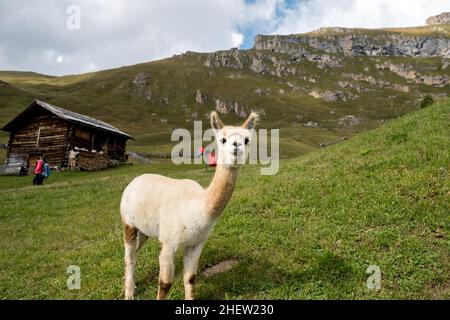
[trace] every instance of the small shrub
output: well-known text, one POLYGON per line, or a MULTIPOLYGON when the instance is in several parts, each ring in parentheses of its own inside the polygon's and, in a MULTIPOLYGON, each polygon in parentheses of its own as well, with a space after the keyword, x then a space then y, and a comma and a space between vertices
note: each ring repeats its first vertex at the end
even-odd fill
POLYGON ((425 95, 421 102, 421 108, 425 108, 433 104, 434 102, 433 98, 428 94, 426 95, 425 95))

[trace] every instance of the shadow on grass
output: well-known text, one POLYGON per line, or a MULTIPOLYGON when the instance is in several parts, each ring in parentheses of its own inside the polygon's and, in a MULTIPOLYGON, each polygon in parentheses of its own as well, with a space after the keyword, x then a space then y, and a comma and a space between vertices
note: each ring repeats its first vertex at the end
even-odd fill
MULTIPOLYGON (((310 266, 291 264, 287 266, 279 264, 273 264, 260 256, 227 252, 214 250, 208 252, 207 257, 201 259, 197 284, 196 299, 235 299, 250 298, 263 299, 267 298, 278 299, 345 298, 355 291, 356 287, 366 275, 356 271, 357 269, 349 258, 340 256, 330 251, 319 251, 305 264, 310 266), (208 277, 203 276, 203 270, 215 263, 230 259, 237 259, 239 263, 227 271, 208 277)), ((135 295, 137 299, 155 299, 156 295, 159 271, 157 264, 145 264, 137 268, 144 268, 145 272, 136 276, 136 290, 135 295)), ((174 286, 169 294, 169 299, 180 299, 184 297, 182 280, 182 259, 179 255, 176 260, 176 275, 174 286)))
POLYGON ((344 293, 354 289, 360 278, 349 260, 326 250, 320 253, 312 262, 312 266, 303 271, 300 265, 285 268, 281 265, 275 265, 266 261, 250 256, 239 258, 239 264, 229 271, 206 278, 203 276, 199 277, 199 287, 197 293, 197 299, 227 299, 239 297, 246 298, 258 297, 265 298, 264 292, 274 290, 280 293, 278 297, 268 293, 272 299, 289 299, 308 298, 302 295, 303 289, 315 287, 317 291, 312 294, 309 298, 329 296, 338 298, 344 293))
POLYGON ((135 296, 139 299, 156 299, 158 281, 159 279, 159 275, 158 271, 150 270, 142 277, 136 277, 135 287, 136 286, 135 292, 135 296))

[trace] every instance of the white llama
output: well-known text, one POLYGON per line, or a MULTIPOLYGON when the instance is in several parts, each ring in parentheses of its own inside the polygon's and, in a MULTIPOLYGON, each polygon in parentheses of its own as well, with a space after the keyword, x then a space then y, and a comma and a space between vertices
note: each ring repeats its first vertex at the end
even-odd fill
POLYGON ((158 239, 161 243, 162 247, 159 257, 160 271, 157 298, 164 300, 173 282, 174 274, 174 258, 178 247, 184 247, 184 283, 186 299, 194 299, 194 284, 197 272, 198 261, 205 243, 217 220, 230 199, 234 189, 240 164, 244 163, 248 155, 249 144, 251 137, 251 130, 256 124, 259 115, 252 113, 241 127, 224 126, 217 113, 211 112, 211 124, 215 132, 215 138, 217 143, 218 162, 213 180, 209 186, 205 189, 196 182, 188 179, 179 180, 153 174, 144 174, 134 179, 125 189, 121 201, 120 209, 124 230, 125 260, 125 279, 124 286, 126 299, 133 299, 135 286, 134 279, 134 273, 136 262, 136 252, 146 241, 150 237, 158 239))

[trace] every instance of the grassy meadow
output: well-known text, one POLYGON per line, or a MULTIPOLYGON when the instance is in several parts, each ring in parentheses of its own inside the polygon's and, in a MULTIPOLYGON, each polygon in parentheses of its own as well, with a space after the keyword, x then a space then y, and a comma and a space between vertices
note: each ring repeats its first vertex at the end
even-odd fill
MULTIPOLYGON (((450 299, 449 219, 450 207, 450 100, 388 122, 377 129, 363 133, 349 140, 297 158, 282 160, 279 173, 274 176, 261 176, 257 166, 242 167, 235 193, 208 240, 200 260, 199 270, 232 257, 239 262, 231 270, 206 278, 199 272, 197 299, 450 299), (379 266, 382 275, 380 291, 368 290, 366 269, 371 265, 379 266)), ((96 172, 66 172, 52 175, 43 187, 32 187, 30 177, 0 177, 0 299, 122 299, 123 259, 122 231, 118 207, 123 189, 137 175, 150 172, 177 178, 192 178, 206 186, 212 178, 213 171, 205 172, 203 166, 175 166, 168 162, 159 161, 146 165, 135 164, 96 172), (68 290, 66 269, 69 265, 78 265, 81 269, 81 290, 68 290)), ((155 299, 157 289, 159 243, 150 240, 139 253, 136 280, 136 299, 155 299)), ((176 261, 176 279, 168 299, 184 298, 181 274, 182 260, 179 254, 176 261)))

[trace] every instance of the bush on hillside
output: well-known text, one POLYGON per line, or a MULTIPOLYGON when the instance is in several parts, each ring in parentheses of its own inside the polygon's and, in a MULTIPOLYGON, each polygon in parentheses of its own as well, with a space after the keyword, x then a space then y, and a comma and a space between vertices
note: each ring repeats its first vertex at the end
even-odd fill
POLYGON ((433 98, 428 94, 426 95, 425 95, 421 102, 421 108, 425 108, 433 104, 434 102, 433 98))

